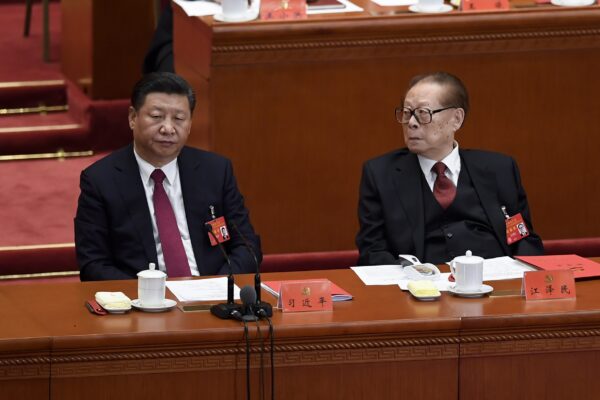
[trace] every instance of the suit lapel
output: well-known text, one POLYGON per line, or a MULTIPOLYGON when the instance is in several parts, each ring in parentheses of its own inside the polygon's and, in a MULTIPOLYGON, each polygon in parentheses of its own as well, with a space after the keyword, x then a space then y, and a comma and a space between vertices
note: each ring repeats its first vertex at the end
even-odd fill
POLYGON ((416 256, 420 259, 424 257, 424 211, 422 191, 421 186, 422 179, 421 177, 422 173, 416 155, 409 153, 403 156, 401 155, 396 163, 393 179, 395 189, 410 225, 413 236, 416 256))
POLYGON ((123 198, 124 203, 132 219, 133 224, 144 247, 147 259, 152 262, 157 262, 156 246, 154 240, 151 219, 144 188, 140 177, 139 168, 133 152, 133 147, 131 144, 122 152, 120 157, 115 162, 115 183, 123 198))
POLYGON ((200 261, 202 259, 201 255, 205 244, 204 237, 205 232, 204 223, 209 220, 209 206, 202 190, 200 190, 203 185, 200 183, 203 172, 200 167, 200 163, 198 159, 191 156, 188 150, 184 147, 178 157, 179 172, 187 223, 195 258, 202 276, 200 261))
POLYGON ((502 246, 506 254, 510 254, 510 250, 506 242, 505 220, 501 210, 501 205, 497 195, 497 191, 496 174, 489 169, 487 165, 482 165, 472 160, 468 151, 465 152, 461 151, 462 168, 465 168, 470 177, 481 204, 493 228, 494 232, 502 246))

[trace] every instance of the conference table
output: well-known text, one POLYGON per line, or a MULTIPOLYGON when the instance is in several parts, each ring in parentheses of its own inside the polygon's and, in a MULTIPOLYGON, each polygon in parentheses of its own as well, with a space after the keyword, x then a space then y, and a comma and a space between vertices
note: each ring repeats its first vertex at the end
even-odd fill
MULTIPOLYGON (((577 282, 577 299, 526 301, 518 294, 521 280, 493 281, 495 292, 483 298, 467 299, 444 293, 438 301, 419 302, 395 286, 365 286, 351 269, 263 274, 263 280, 318 278, 327 278, 353 294, 353 301, 336 302, 332 312, 284 313, 276 309, 273 316, 275 389, 276 399, 590 399, 599 397, 600 385, 595 366, 600 366, 600 281, 594 280, 577 282)), ((244 330, 241 323, 233 320, 219 320, 206 311, 184 312, 178 307, 164 313, 149 313, 133 310, 125 314, 100 316, 92 314, 84 307, 84 300, 93 298, 96 291, 122 291, 131 298, 137 298, 136 281, 77 282, 0 286, 0 399, 94 399, 163 398, 246 399, 246 364, 244 330)), ((268 327, 266 321, 260 321, 260 337, 255 323, 249 324, 252 399, 259 399, 260 348, 264 340, 264 384, 266 398, 270 398, 270 372, 268 327)), ((253 275, 238 275, 235 282, 240 286, 252 283, 253 275)), ((274 303, 275 299, 263 291, 263 299, 274 303)))

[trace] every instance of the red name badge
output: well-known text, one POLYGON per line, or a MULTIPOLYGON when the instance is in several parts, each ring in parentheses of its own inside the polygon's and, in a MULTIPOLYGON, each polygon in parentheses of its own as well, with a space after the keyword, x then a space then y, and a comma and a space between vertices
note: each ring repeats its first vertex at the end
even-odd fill
POLYGON ((508 0, 461 0, 461 7, 462 11, 471 11, 494 10, 507 10, 510 8, 508 0))
POLYGON ((506 219, 506 230, 507 244, 510 245, 528 236, 529 236, 529 231, 520 213, 506 219))
POLYGON ((206 223, 211 225, 213 234, 208 233, 209 238, 211 246, 216 246, 218 240, 218 243, 222 243, 230 240, 230 236, 228 230, 225 220, 226 219, 222 216, 209 221, 206 223), (214 240, 216 236, 217 241, 214 240))
POLYGON ((573 270, 555 270, 553 271, 528 271, 524 273, 524 287, 526 300, 557 299, 566 298, 576 298, 576 291, 573 270))
POLYGON ((278 306, 285 312, 331 311, 333 309, 331 291, 331 282, 327 279, 312 279, 314 280, 282 281, 278 301, 278 306))

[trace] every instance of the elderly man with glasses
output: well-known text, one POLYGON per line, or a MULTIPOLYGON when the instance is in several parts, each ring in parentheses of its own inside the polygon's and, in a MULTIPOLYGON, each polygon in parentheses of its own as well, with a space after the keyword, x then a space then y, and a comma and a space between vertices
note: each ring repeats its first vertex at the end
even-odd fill
POLYGON ((485 151, 460 149, 454 134, 461 128, 469 109, 468 92, 459 78, 444 72, 437 72, 412 78, 402 105, 395 110, 396 119, 402 126, 406 148, 394 151, 368 161, 364 164, 360 188, 358 213, 360 226, 356 241, 360 254, 359 265, 396 264, 400 254, 416 255, 422 262, 443 263, 470 250, 476 255, 486 258, 503 256, 544 254, 541 238, 534 232, 526 195, 521 183, 520 175, 516 162, 509 156, 485 151), (516 227, 523 223, 529 234, 521 235, 516 227))

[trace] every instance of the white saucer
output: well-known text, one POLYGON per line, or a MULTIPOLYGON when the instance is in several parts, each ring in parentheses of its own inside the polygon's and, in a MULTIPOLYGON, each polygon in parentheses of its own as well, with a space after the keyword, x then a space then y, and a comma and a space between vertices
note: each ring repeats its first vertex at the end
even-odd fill
POLYGON ((483 283, 479 291, 473 291, 465 292, 467 291, 458 290, 453 286, 449 287, 449 292, 457 296, 461 297, 470 298, 474 298, 481 297, 487 294, 492 292, 494 290, 492 286, 484 284, 483 283))
POLYGON ((159 306, 142 306, 139 299, 133 299, 132 302, 132 306, 142 311, 149 312, 162 312, 167 311, 171 309, 176 306, 177 302, 173 300, 169 299, 164 299, 163 305, 159 306))
POLYGON ((596 0, 551 0, 551 4, 558 6, 571 7, 573 7, 588 6, 593 4, 596 3, 596 0))
POLYGON ((452 6, 448 4, 444 4, 440 7, 436 9, 423 9, 418 5, 420 4, 415 4, 408 7, 411 12, 420 13, 444 13, 449 12, 453 10, 452 6))
POLYGON ((433 301, 438 300, 441 296, 442 295, 432 296, 417 296, 413 295, 414 298, 420 301, 433 301))
POLYGON ((222 13, 218 13, 214 15, 213 16, 214 19, 221 22, 245 22, 253 20, 257 18, 258 16, 253 12, 249 10, 246 14, 246 15, 238 17, 228 17, 226 16, 222 13))
POLYGON ((101 306, 101 307, 109 313, 112 314, 123 314, 131 310, 131 306, 127 308, 113 308, 101 306))

